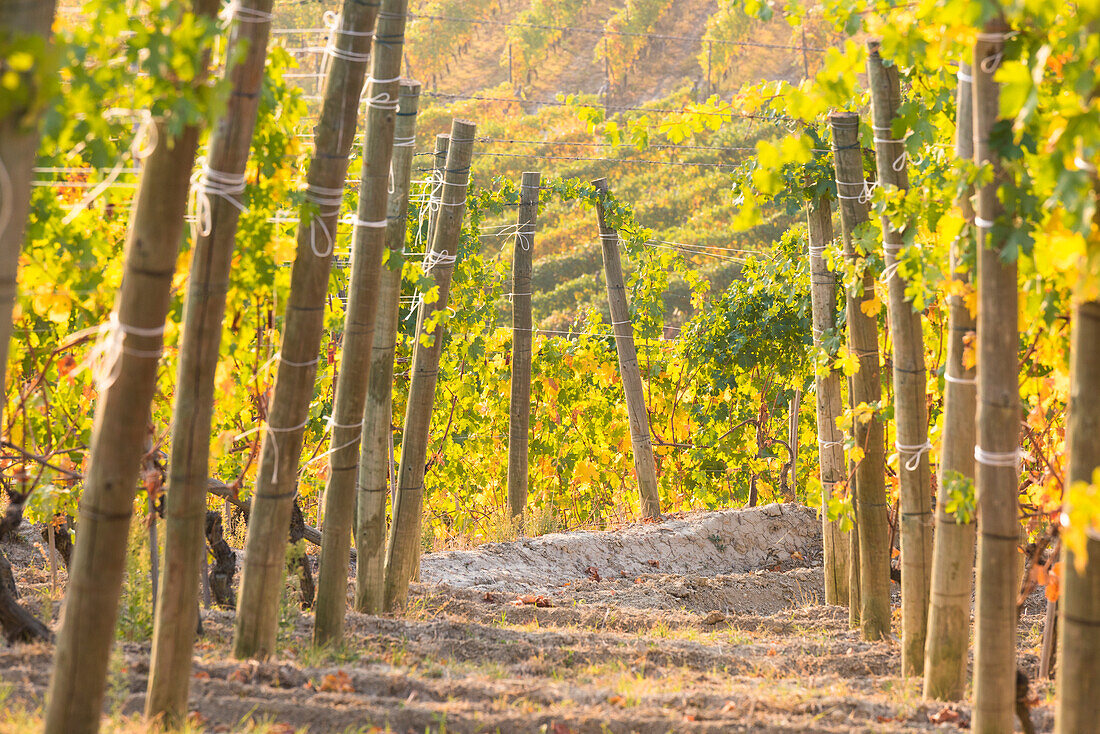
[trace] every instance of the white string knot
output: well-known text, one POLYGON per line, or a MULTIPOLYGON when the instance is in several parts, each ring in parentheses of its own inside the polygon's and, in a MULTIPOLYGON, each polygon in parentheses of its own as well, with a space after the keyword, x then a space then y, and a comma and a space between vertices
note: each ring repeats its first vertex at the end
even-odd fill
POLYGON ((310 224, 310 244, 313 254, 320 258, 327 258, 333 254, 335 243, 335 239, 324 220, 326 216, 337 215, 342 204, 344 192, 343 188, 331 188, 314 185, 310 185, 306 192, 306 199, 318 205, 318 212, 311 217, 310 224), (317 248, 317 231, 319 227, 327 243, 326 249, 322 251, 317 248))
POLYGON ((192 179, 191 202, 191 214, 193 218, 193 237, 195 232, 200 236, 205 237, 210 235, 213 227, 211 197, 215 196, 222 199, 242 213, 248 211, 239 198, 245 191, 245 174, 235 174, 215 170, 209 167, 208 163, 204 162, 200 170, 192 179))
POLYGON ((914 472, 918 468, 921 458, 924 454, 933 451, 933 446, 927 438, 923 444, 915 445, 908 445, 895 442, 895 447, 899 454, 907 454, 911 456, 903 465, 907 471, 914 472))
POLYGON ((150 328, 136 327, 122 324, 116 312, 111 312, 107 322, 98 327, 98 336, 85 361, 73 371, 75 375, 86 368, 90 368, 98 391, 101 395, 114 384, 120 375, 122 365, 121 356, 125 353, 138 358, 159 359, 163 351, 160 347, 153 350, 139 350, 125 347, 125 339, 127 335, 151 338, 163 337, 165 326, 150 328))
POLYGON ((370 50, 359 52, 348 49, 340 49, 337 43, 337 36, 342 35, 350 37, 373 37, 373 31, 358 31, 342 28, 342 15, 330 10, 323 13, 323 21, 326 28, 329 32, 328 40, 324 50, 324 60, 322 64, 321 75, 327 76, 331 59, 335 58, 354 63, 365 63, 370 61, 370 50))
MULTIPOLYGON (((1004 58, 1004 52, 1003 47, 995 53, 983 59, 980 64, 982 71, 988 74, 992 74, 997 70, 1004 58)), ((987 43, 1002 43, 1013 35, 1014 32, 981 32, 977 34, 977 40, 987 43)))
POLYGON ((869 203, 878 184, 877 182, 864 181, 860 182, 853 182, 836 180, 838 198, 844 200, 855 200, 862 204, 869 203), (841 193, 841 186, 858 186, 859 190, 857 194, 851 194, 850 189, 848 194, 841 193))
POLYGON ((429 275, 436 267, 440 266, 444 267, 453 266, 457 260, 457 254, 453 254, 433 249, 426 252, 422 262, 422 270, 425 275, 429 275))
MULTIPOLYGON (((873 134, 873 142, 877 144, 898 144, 904 146, 908 134, 903 138, 880 137, 879 133, 892 134, 892 128, 872 125, 873 134)), ((904 168, 908 160, 908 152, 903 147, 902 151, 894 161, 891 166, 894 171, 900 173, 904 168)))
POLYGON ((368 221, 360 219, 356 216, 350 220, 354 228, 377 228, 382 229, 388 227, 388 220, 385 219, 376 221, 368 221))
POLYGON ((986 451, 978 445, 975 445, 974 452, 974 459, 979 463, 988 466, 1014 468, 1018 473, 1020 463, 1021 451, 1017 448, 1010 452, 994 452, 986 451))

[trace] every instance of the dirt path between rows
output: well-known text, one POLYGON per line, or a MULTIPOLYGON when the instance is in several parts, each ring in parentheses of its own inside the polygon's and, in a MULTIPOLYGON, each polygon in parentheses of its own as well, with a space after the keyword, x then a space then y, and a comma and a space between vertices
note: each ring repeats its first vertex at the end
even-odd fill
MULTIPOLYGON (((824 605, 817 521, 811 511, 786 505, 694 515, 602 533, 560 534, 425 556, 407 616, 400 619, 350 614, 347 645, 323 653, 309 649, 312 617, 289 608, 282 621, 278 659, 261 664, 231 660, 232 613, 206 612, 204 633, 197 650, 191 704, 208 731, 231 731, 243 721, 268 719, 311 732, 546 732, 553 734, 612 732, 884 732, 956 730, 970 716, 968 706, 949 711, 920 699, 918 682, 899 678, 900 652, 896 640, 867 644, 848 628, 845 609, 824 605)), ((0 701, 33 709, 40 705, 48 682, 51 650, 45 646, 0 649, 0 701)), ((148 643, 124 643, 113 661, 108 710, 137 714, 142 708, 148 668, 148 643)), ((1022 619, 1021 662, 1034 673, 1040 617, 1036 610, 1022 619)), ((1050 690, 1043 686, 1033 716, 1040 732, 1052 729, 1050 690)), ((0 733, 15 732, 0 721, 0 733)))

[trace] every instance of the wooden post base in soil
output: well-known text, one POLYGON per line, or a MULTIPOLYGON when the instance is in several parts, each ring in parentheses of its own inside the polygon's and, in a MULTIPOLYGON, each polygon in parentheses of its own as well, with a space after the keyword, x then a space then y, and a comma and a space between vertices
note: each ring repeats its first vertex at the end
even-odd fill
POLYGON ((452 125, 442 197, 429 251, 424 255, 424 273, 435 280, 439 296, 433 303, 421 303, 415 335, 410 382, 392 523, 387 548, 384 593, 384 609, 388 612, 404 609, 409 585, 414 576, 419 557, 428 435, 444 335, 443 312, 447 307, 465 208, 476 125, 471 122, 456 119, 452 125))
MULTIPOLYGON (((856 447, 865 453, 855 468, 854 501, 859 552, 860 627, 865 640, 882 639, 890 633, 891 618, 889 561, 890 556, 885 484, 884 426, 881 417, 874 413, 867 421, 855 421, 854 431, 856 447)), ((854 235, 868 220, 867 206, 861 199, 865 184, 859 140, 859 116, 848 112, 835 112, 828 116, 833 135, 837 187, 840 206, 845 257, 854 262, 860 261, 864 254, 857 246, 854 235)), ((853 291, 847 292, 848 347, 858 360, 859 367, 851 382, 851 402, 853 407, 878 404, 881 399, 877 320, 864 312, 862 305, 875 299, 873 274, 865 269, 862 279, 853 291)))
POLYGON ((645 518, 658 519, 661 513, 654 457, 650 435, 649 421, 635 345, 619 250, 619 239, 617 231, 607 223, 603 202, 609 191, 606 179, 599 179, 591 183, 601 195, 596 204, 611 320, 615 338, 620 372, 624 390, 632 444, 634 465, 638 483, 642 513, 645 518))
POLYGON ((357 488, 357 550, 355 607, 358 612, 377 614, 382 613, 386 535, 386 500, 391 486, 392 408, 392 387, 401 290, 401 274, 404 261, 411 170, 413 162, 420 85, 415 83, 402 84, 394 136, 395 143, 392 162, 394 189, 389 197, 386 235, 387 257, 381 272, 368 379, 366 405, 364 411, 357 488))
POLYGON ((978 521, 976 618, 974 669, 974 702, 972 730, 977 734, 1011 731, 1014 725, 1016 698, 1016 596, 1020 577, 1017 546, 1020 532, 1018 517, 1018 436, 1021 417, 1018 378, 1018 289, 1016 261, 1001 257, 1012 225, 1003 221, 1005 208, 999 199, 999 188, 1008 180, 989 137, 999 117, 999 85, 993 78, 1003 56, 1007 27, 1002 21, 992 21, 978 37, 973 61, 975 164, 992 168, 992 177, 978 189, 976 222, 978 233, 977 398, 976 497, 978 521))
MULTIPOLYGON (((926 377, 922 315, 906 295, 907 281, 900 275, 898 265, 906 246, 903 231, 895 226, 890 216, 883 215, 881 221, 888 293, 888 309, 893 360, 892 373, 899 487, 898 522, 901 554, 902 620, 902 672, 903 676, 922 675, 930 589, 933 522, 929 452, 926 377)), ((893 131, 901 104, 900 80, 897 65, 883 63, 877 41, 868 46, 868 68, 873 104, 873 125, 879 186, 890 192, 906 192, 909 188, 904 133, 893 131)))
MULTIPOLYGON (((975 532, 974 518, 963 519, 945 509, 960 483, 973 485, 976 399, 975 369, 965 365, 966 337, 974 334, 975 320, 961 295, 948 296, 947 351, 945 373, 944 413, 928 627, 925 650, 924 697, 945 700, 961 700, 965 695, 970 633, 971 601, 973 589, 975 532)), ((956 113, 956 156, 968 162, 973 156, 972 94, 970 64, 960 64, 956 113)), ((951 278, 965 285, 970 282, 969 274, 958 269, 965 253, 973 248, 973 239, 960 237, 952 244, 949 262, 951 278)), ((969 191, 955 202, 965 219, 972 223, 974 214, 969 191)))
POLYGON ((526 172, 522 176, 520 194, 521 200, 518 215, 518 230, 513 242, 513 274, 512 289, 513 339, 509 425, 508 495, 510 514, 522 524, 528 493, 528 462, 533 325, 531 308, 532 288, 532 262, 539 197, 540 173, 526 172))
MULTIPOLYGON (((1064 578, 1060 606, 1058 631, 1056 731, 1065 734, 1095 730, 1100 719, 1100 564, 1100 536, 1092 529, 1087 544, 1087 565, 1078 569, 1079 558, 1063 546, 1062 566, 1064 578)), ((1092 483, 1095 472, 1100 466, 1100 329, 1100 302, 1088 301, 1078 305, 1074 312, 1071 365, 1071 390, 1067 439, 1070 461, 1068 481, 1070 486, 1077 482, 1092 483)))
POLYGON ((336 227, 345 192, 348 161, 358 120, 359 100, 364 86, 371 36, 379 4, 344 0, 325 88, 325 98, 314 140, 315 149, 307 173, 306 203, 302 207, 274 390, 267 416, 249 523, 234 635, 234 657, 266 659, 276 651, 279 601, 284 591, 287 536, 297 492, 297 478, 303 439, 314 394, 336 227))
POLYGON ((367 92, 367 110, 358 205, 352 247, 352 260, 341 353, 333 407, 329 470, 324 497, 324 523, 313 640, 319 646, 342 640, 348 588, 348 559, 354 516, 362 429, 373 346, 380 277, 388 227, 388 201, 393 173, 391 166, 398 110, 402 99, 399 80, 408 0, 382 0, 372 58, 372 69, 367 92))
MULTIPOLYGON (((836 358, 830 358, 830 367, 818 367, 815 376, 819 460, 822 495, 821 502, 826 604, 849 605, 848 537, 840 529, 840 520, 829 521, 827 513, 828 501, 835 486, 846 478, 843 436, 835 421, 842 414, 841 371, 832 364, 836 358)), ((813 324, 812 331, 815 349, 822 349, 822 338, 825 332, 835 328, 837 313, 837 280, 834 272, 829 269, 823 256, 825 250, 833 240, 832 212, 827 198, 818 198, 810 202, 807 210, 812 313, 813 324)))

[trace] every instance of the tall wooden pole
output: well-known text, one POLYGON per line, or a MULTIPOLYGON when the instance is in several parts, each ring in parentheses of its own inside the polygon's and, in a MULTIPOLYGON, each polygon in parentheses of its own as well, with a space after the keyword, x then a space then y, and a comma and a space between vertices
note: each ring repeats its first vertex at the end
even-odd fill
MULTIPOLYGON (((0 119, 0 388, 4 385, 13 324, 12 317, 17 290, 18 265, 24 238, 24 228, 30 206, 34 163, 38 148, 41 116, 47 110, 43 104, 38 107, 38 115, 30 111, 40 100, 35 97, 43 92, 34 80, 39 73, 44 80, 51 71, 40 67, 49 57, 37 58, 35 65, 20 76, 19 91, 27 95, 25 101, 8 105, 7 113, 0 119)), ((55 0, 44 0, 34 3, 5 0, 0 3, 0 41, 6 44, 37 36, 43 39, 42 49, 49 49, 56 4, 55 0)), ((9 92, 7 96, 13 100, 15 96, 9 92)))
MULTIPOLYGON (((98 731, 124 571, 129 526, 162 348, 165 323, 171 299, 171 286, 183 231, 191 175, 200 134, 198 125, 187 125, 175 136, 162 120, 155 123, 159 143, 146 160, 127 236, 123 279, 109 325, 101 340, 102 362, 96 367, 98 392, 89 461, 79 513, 80 539, 74 551, 47 704, 45 731, 49 734, 79 734, 98 731)), ((220 4, 217 0, 198 0, 189 6, 193 13, 213 17, 220 4)), ((206 81, 207 54, 196 61, 200 70, 192 84, 201 85, 206 81)))
MULTIPOLYGON (((881 639, 889 634, 891 617, 889 564, 890 555, 885 486, 884 449, 884 425, 878 414, 864 421, 856 420, 854 427, 856 446, 865 453, 856 468, 854 501, 859 549, 859 566, 860 626, 864 638, 870 640, 881 639)), ((860 267, 865 254, 852 236, 868 221, 868 211, 863 195, 865 184, 859 140, 859 116, 849 112, 836 112, 829 115, 834 141, 834 156, 845 256, 860 267)), ((847 292, 847 314, 850 350, 858 358, 859 370, 852 378, 851 401, 853 406, 877 404, 881 399, 877 320, 864 312, 862 305, 875 299, 873 274, 865 268, 862 280, 855 292, 847 292)))
MULTIPOLYGON (((965 365, 965 337, 975 331, 975 319, 961 294, 948 297, 947 353, 945 370, 944 423, 934 541, 932 582, 925 656, 924 697, 959 701, 965 694, 970 631, 971 598, 973 590, 975 531, 974 517, 964 520, 944 510, 951 498, 951 487, 960 483, 973 483, 976 398, 975 370, 965 365)), ((959 66, 956 119, 956 157, 966 162, 973 158, 973 107, 970 63, 964 63, 959 66)), ((969 272, 959 269, 964 256, 974 246, 971 237, 962 235, 950 246, 950 278, 964 285, 970 285, 969 272)), ((959 197, 955 203, 969 224, 973 222, 972 188, 959 197)))
POLYGON ((379 291, 379 278, 388 225, 388 202, 396 118, 399 105, 399 83, 408 0, 383 0, 375 36, 371 75, 367 91, 368 111, 363 149, 363 161, 341 358, 334 400, 329 474, 324 499, 324 526, 315 617, 314 644, 322 645, 342 639, 346 606, 349 551, 354 515, 359 454, 379 291))
POLYGON ((1006 24, 994 20, 979 34, 973 57, 975 164, 992 169, 992 178, 978 189, 976 222, 978 233, 977 397, 976 492, 978 520, 974 704, 972 731, 979 733, 1012 731, 1015 707, 1017 548, 1019 537, 1018 504, 1018 433, 1021 419, 1018 382, 1018 293, 1016 261, 1001 256, 1011 226, 1003 221, 1004 208, 997 191, 1008 179, 991 144, 990 133, 999 116, 999 85, 993 78, 1003 54, 1006 24))
POLYGON ((514 241, 512 294, 513 338, 509 436, 508 497, 512 517, 522 518, 527 503, 528 487, 528 461, 531 373, 533 330, 531 303, 532 293, 532 260, 539 201, 540 174, 536 172, 524 172, 521 182, 521 201, 518 213, 518 230, 514 241))
POLYGON ((374 614, 382 613, 386 529, 386 499, 390 483, 392 385, 406 234, 411 171, 413 159, 420 85, 408 81, 402 87, 395 131, 393 157, 394 191, 389 195, 386 262, 381 272, 375 321, 375 336, 368 373, 369 379, 362 434, 357 487, 358 502, 356 543, 357 551, 355 606, 357 611, 374 614))
MULTIPOLYGON (((840 520, 830 521, 825 510, 835 485, 846 478, 843 437, 835 422, 842 412, 841 373, 837 367, 818 368, 815 374, 820 479, 822 484, 822 521, 826 604, 847 605, 849 601, 848 537, 840 530, 840 520)), ((821 350, 824 331, 835 328, 837 312, 837 280, 834 272, 829 269, 823 256, 824 251, 833 240, 832 212, 828 199, 818 198, 809 202, 807 210, 811 286, 812 330, 815 349, 821 350)), ((835 355, 830 355, 830 363, 835 362, 835 355)))
POLYGON ((456 119, 452 125, 441 204, 429 252, 425 255, 424 272, 435 279, 439 297, 432 303, 422 302, 417 325, 397 487, 387 551, 384 594, 385 611, 395 611, 404 607, 419 555, 425 468, 431 416, 444 336, 443 318, 447 305, 464 213, 476 125, 471 122, 456 119))
POLYGON ((230 30, 228 58, 235 58, 235 49, 246 48, 242 59, 226 71, 233 88, 225 113, 211 134, 207 162, 197 186, 197 224, 185 305, 173 419, 168 485, 165 501, 165 577, 158 596, 146 707, 146 718, 161 718, 166 724, 179 725, 186 716, 192 654, 195 635, 199 577, 205 553, 205 529, 210 430, 214 400, 214 382, 221 341, 228 283, 245 179, 245 173, 259 105, 270 28, 272 0, 252 0, 242 4, 230 30))
MULTIPOLYGON (((1065 734, 1094 730, 1100 720, 1100 677, 1097 670, 1100 659, 1100 537, 1093 528, 1087 541, 1088 564, 1082 569, 1077 569, 1075 554, 1063 545, 1062 569, 1064 580, 1059 613, 1059 638, 1056 719, 1056 731, 1065 734)), ((1071 485, 1078 482, 1092 484, 1095 472, 1100 466, 1100 302, 1092 300, 1078 303, 1074 310, 1071 355, 1071 389, 1067 443, 1070 462, 1068 480, 1071 485)), ((1100 226, 1100 214, 1094 220, 1100 226)), ((1100 184, 1095 189, 1100 195, 1100 184)))
POLYGON ((331 62, 326 81, 324 102, 315 137, 315 149, 307 177, 307 202, 302 212, 275 387, 268 415, 250 516, 234 637, 234 655, 239 658, 266 658, 274 652, 277 631, 278 603, 282 592, 288 531, 297 491, 297 474, 303 438, 314 390, 337 221, 343 199, 349 155, 356 128, 359 105, 378 5, 345 0, 340 22, 328 49, 331 62))
MULTIPOLYGON (((888 307, 893 356, 893 377, 899 480, 899 519, 901 554, 902 618, 902 672, 905 676, 922 674, 930 590, 933 523, 929 451, 925 360, 922 315, 906 295, 907 281, 898 274, 898 264, 905 246, 902 233, 885 214, 881 219, 889 298, 888 307)), ((877 41, 869 44, 868 68, 873 104, 873 125, 879 185, 893 191, 907 191, 909 187, 904 135, 891 131, 901 103, 900 83, 897 65, 883 63, 877 41)))
POLYGON ((591 183, 601 195, 596 204, 611 320, 628 415, 635 471, 637 478, 643 517, 657 519, 661 513, 654 457, 650 435, 649 420, 634 340, 632 324, 619 251, 618 232, 607 223, 603 203, 609 191, 606 179, 598 179, 591 183))

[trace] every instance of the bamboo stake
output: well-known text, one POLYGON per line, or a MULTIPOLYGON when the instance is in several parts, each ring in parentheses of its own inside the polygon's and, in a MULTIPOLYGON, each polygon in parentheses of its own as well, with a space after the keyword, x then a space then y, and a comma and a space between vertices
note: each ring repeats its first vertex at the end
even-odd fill
MULTIPOLYGON (((411 170, 414 152, 413 146, 401 144, 393 148, 394 191, 389 198, 386 236, 388 253, 386 265, 381 274, 375 323, 375 335, 369 370, 369 381, 362 433, 357 488, 358 502, 356 543, 357 552, 355 607, 358 612, 377 614, 382 613, 386 530, 386 497, 391 484, 392 428, 392 388, 406 232, 411 170)), ((420 84, 403 83, 394 137, 396 141, 414 141, 420 84)))
POLYGON ((528 463, 533 326, 531 306, 532 290, 532 265, 534 241, 539 204, 540 173, 536 172, 524 172, 521 183, 521 203, 518 213, 518 228, 513 247, 512 311, 513 315, 513 342, 509 436, 508 496, 512 518, 522 518, 526 507, 528 491, 528 463))
POLYGON ((787 501, 796 502, 798 478, 797 470, 798 464, 798 441, 799 413, 802 395, 800 390, 796 389, 789 403, 788 422, 788 444, 790 448, 789 491, 787 501))
POLYGON ((439 296, 434 302, 420 304, 402 444, 402 453, 398 474, 398 487, 387 548, 384 593, 384 607, 387 612, 399 610, 406 605, 409 584, 415 573, 419 551, 425 467, 431 415, 444 333, 443 318, 446 310, 465 208, 474 137, 477 128, 471 121, 453 120, 441 202, 429 253, 424 256, 424 272, 434 278, 439 296))
POLYGON ((333 411, 330 469, 324 499, 324 525, 316 604, 314 645, 322 645, 342 639, 347 596, 350 537, 354 516, 358 463, 379 293, 379 280, 388 226, 388 203, 397 110, 400 103, 399 80, 408 0, 383 0, 379 16, 368 94, 368 112, 363 149, 363 162, 342 350, 333 411))
MULTIPOLYGON (((24 237, 24 227, 30 208, 34 164, 40 137, 40 119, 47 109, 43 104, 35 115, 30 108, 41 101, 35 97, 42 93, 33 81, 33 75, 45 75, 49 71, 39 67, 49 56, 36 60, 36 64, 20 82, 21 90, 27 93, 26 103, 14 103, 0 121, 0 388, 4 386, 13 324, 12 318, 17 289, 18 264, 24 237)), ((0 42, 7 43, 35 36, 42 37, 47 51, 52 39, 51 31, 56 8, 56 0, 42 0, 38 2, 20 2, 5 0, 0 3, 0 42)), ((0 402, 0 416, 4 406, 0 402)))
POLYGON ((973 731, 977 733, 1012 731, 1015 706, 1015 680, 1017 553, 1019 529, 1017 514, 1019 402, 1017 366, 1018 332, 1018 294, 1016 262, 1001 257, 1009 226, 996 222, 1005 213, 997 191, 1007 178, 990 143, 990 132, 999 115, 999 85, 992 79, 1003 53, 1006 27, 1001 20, 988 23, 975 46, 973 62, 975 163, 992 168, 993 177, 978 189, 976 223, 978 231, 977 399, 976 496, 978 517, 977 582, 973 731))
MULTIPOLYGON (((124 571, 129 526, 163 341, 163 333, 171 297, 171 286, 181 241, 191 175, 200 133, 199 126, 189 125, 173 137, 162 120, 154 122, 159 143, 145 161, 127 237, 124 274, 109 329, 103 340, 104 360, 97 368, 98 398, 95 415, 89 466, 80 505, 80 539, 74 551, 45 717, 46 734, 78 734, 98 731, 124 571)), ((197 0, 189 6, 194 13, 213 17, 221 3, 216 0, 197 0)), ((207 58, 200 61, 194 85, 205 84, 207 58)))
MULTIPOLYGON (((836 427, 836 418, 842 414, 841 385, 841 371, 835 365, 815 372, 819 462, 822 487, 822 521, 826 604, 847 605, 849 601, 848 539, 840 529, 840 520, 829 521, 826 508, 834 486, 846 477, 842 432, 836 427)), ((837 280, 834 272, 829 269, 823 257, 824 250, 833 239, 832 214, 828 200, 822 197, 809 201, 807 211, 811 276, 812 330, 815 349, 821 350, 824 331, 835 328, 837 311, 837 280)))
POLYGON ((596 204, 611 320, 615 338, 620 374, 623 384, 632 443, 634 465, 639 488, 642 514, 647 518, 657 519, 661 514, 655 464, 650 436, 649 420, 633 335, 632 325, 618 245, 619 239, 617 231, 606 223, 604 203, 609 192, 607 179, 599 179, 591 182, 600 195, 596 204))
MULTIPOLYGON (((904 249, 904 230, 912 227, 896 228, 888 216, 882 215, 881 220, 889 297, 888 308, 893 355, 893 377, 895 412, 896 447, 898 454, 902 605, 902 672, 903 676, 922 675, 923 669, 931 578, 932 532, 931 481, 929 454, 926 378, 922 317, 906 294, 907 282, 898 274, 898 264, 904 249)), ((897 66, 883 63, 877 41, 869 42, 868 70, 873 104, 873 124, 879 185, 903 192, 909 189, 904 134, 893 132, 892 126, 901 103, 900 83, 897 66)))
MULTIPOLYGON (((934 541, 932 581, 925 660, 924 697, 959 701, 965 694, 974 567, 975 528, 973 518, 966 523, 944 509, 951 498, 949 483, 960 480, 972 483, 974 476, 973 448, 975 441, 976 381, 974 369, 965 366, 965 336, 975 330, 975 319, 961 295, 948 296, 947 354, 945 372, 944 425, 934 541)), ((970 64, 962 63, 959 68, 956 120, 956 155, 961 160, 973 159, 973 108, 970 64)), ((974 245, 971 240, 960 237, 950 246, 950 277, 962 284, 970 284, 970 274, 960 268, 964 253, 974 245)), ((967 222, 973 223, 974 214, 970 189, 955 202, 967 222)))
MULTIPOLYGON (((859 143, 859 116, 849 112, 834 112, 828 118, 833 131, 835 163, 845 256, 864 271, 861 291, 847 294, 847 314, 850 349, 859 360, 859 369, 852 379, 851 400, 853 407, 878 403, 881 399, 877 320, 863 313, 863 304, 874 300, 874 276, 862 263, 864 254, 853 238, 854 231, 866 224, 868 217, 867 205, 861 200, 865 185, 859 143)), ((889 564, 890 556, 884 473, 884 427, 880 416, 874 415, 865 422, 857 420, 854 427, 856 446, 865 453, 856 468, 854 501, 859 550, 859 568, 860 624, 863 637, 868 640, 880 639, 889 634, 891 617, 889 564)))
POLYGON ((279 599, 282 593, 287 535, 297 491, 297 474, 305 425, 314 391, 336 226, 345 187, 348 157, 355 133, 359 101, 367 66, 370 38, 379 5, 345 0, 339 30, 334 35, 324 103, 315 138, 315 152, 308 172, 307 204, 302 213, 276 382, 265 429, 257 482, 253 496, 235 629, 234 655, 239 658, 266 658, 275 651, 279 599))
POLYGON ((240 61, 225 72, 233 87, 224 115, 211 133, 207 158, 196 192, 198 222, 193 231, 194 243, 185 304, 173 418, 167 497, 165 501, 165 581, 158 596, 145 712, 147 719, 159 718, 169 725, 180 725, 186 718, 193 648, 198 621, 195 600, 206 559, 205 530, 211 420, 215 399, 215 377, 221 342, 226 298, 248 159, 258 112, 270 30, 271 0, 247 0, 238 12, 248 13, 246 20, 235 19, 230 30, 228 58, 235 58, 238 48, 246 49, 240 61))

